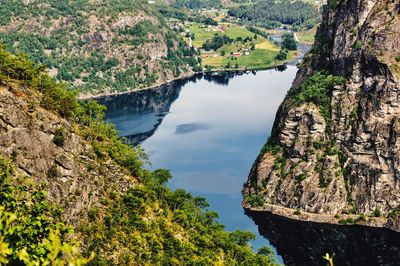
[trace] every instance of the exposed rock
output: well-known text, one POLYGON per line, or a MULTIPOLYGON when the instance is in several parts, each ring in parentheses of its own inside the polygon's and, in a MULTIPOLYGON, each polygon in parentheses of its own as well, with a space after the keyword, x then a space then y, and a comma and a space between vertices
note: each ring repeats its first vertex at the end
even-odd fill
POLYGON ((34 108, 34 112, 30 112, 29 101, 34 100, 35 96, 30 94, 29 99, 22 93, 20 97, 3 87, 0 91, 0 155, 6 157, 15 157, 16 171, 32 178, 37 182, 46 182, 49 200, 64 208, 64 214, 71 223, 76 223, 80 218, 79 214, 82 212, 86 213, 92 207, 97 206, 103 193, 113 191, 120 193, 127 190, 135 183, 123 169, 111 161, 104 164, 98 163, 92 149, 75 131, 68 122, 62 119, 57 115, 39 107, 34 108), (64 128, 66 132, 66 138, 62 147, 58 146, 53 142, 54 134, 58 128, 64 128))
POLYGON ((385 225, 400 232, 398 213, 394 215, 394 211, 400 208, 400 139, 399 115, 400 111, 400 81, 397 64, 394 59, 400 55, 400 3, 393 1, 346 0, 339 3, 337 7, 327 7, 324 13, 323 22, 318 31, 316 43, 298 73, 291 90, 298 90, 304 80, 317 71, 326 70, 336 76, 343 76, 348 80, 345 85, 335 86, 331 92, 331 118, 328 122, 320 115, 318 106, 306 104, 296 107, 290 106, 288 97, 279 109, 272 132, 272 139, 281 147, 281 151, 277 153, 268 152, 259 156, 252 169, 244 192, 250 194, 261 194, 267 203, 279 205, 312 213, 322 213, 326 214, 345 213, 370 214, 379 209, 383 216, 391 215, 391 220, 385 225))

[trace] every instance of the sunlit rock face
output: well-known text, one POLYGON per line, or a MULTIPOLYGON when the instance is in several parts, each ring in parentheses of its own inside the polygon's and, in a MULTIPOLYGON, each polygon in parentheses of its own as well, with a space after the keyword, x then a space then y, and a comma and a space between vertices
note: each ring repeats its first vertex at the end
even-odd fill
POLYGON ((280 151, 262 153, 255 162, 243 192, 248 195, 261 195, 267 204, 283 206, 307 212, 332 215, 345 213, 370 215, 378 209, 382 217, 379 225, 400 231, 398 214, 396 210, 400 207, 400 164, 400 127, 399 123, 400 105, 400 4, 396 1, 385 0, 381 1, 347 0, 326 6, 323 16, 323 22, 318 31, 315 44, 298 73, 292 88, 293 93, 299 90, 304 81, 317 72, 324 71, 335 76, 343 76, 346 80, 345 84, 335 86, 329 90, 330 102, 329 121, 322 116, 319 106, 312 103, 306 103, 296 106, 291 105, 289 95, 278 110, 270 142, 280 147, 280 151))

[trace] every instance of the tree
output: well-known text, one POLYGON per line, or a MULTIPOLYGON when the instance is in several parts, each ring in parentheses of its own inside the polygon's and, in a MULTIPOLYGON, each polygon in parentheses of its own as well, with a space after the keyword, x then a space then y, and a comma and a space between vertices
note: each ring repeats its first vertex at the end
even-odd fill
POLYGON ((284 35, 283 33, 281 47, 282 49, 286 49, 294 51, 297 50, 297 44, 293 33, 285 33, 284 35))
POLYGON ((285 60, 287 57, 287 52, 284 50, 280 50, 280 52, 276 55, 275 59, 278 60, 285 60))

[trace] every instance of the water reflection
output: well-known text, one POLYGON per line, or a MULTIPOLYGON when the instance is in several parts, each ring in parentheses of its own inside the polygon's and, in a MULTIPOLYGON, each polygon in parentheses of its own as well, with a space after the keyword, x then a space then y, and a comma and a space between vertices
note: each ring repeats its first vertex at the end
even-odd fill
POLYGON ((384 230, 350 226, 332 226, 292 221, 281 217, 255 214, 251 214, 254 222, 243 214, 241 190, 254 160, 265 142, 270 131, 279 105, 282 101, 297 71, 294 66, 288 65, 286 69, 270 70, 238 75, 232 74, 220 76, 198 76, 190 80, 180 81, 158 89, 105 98, 101 101, 108 106, 107 117, 132 144, 142 143, 150 158, 153 168, 169 168, 174 176, 169 185, 172 189, 183 188, 197 196, 205 196, 212 209, 220 214, 220 221, 225 224, 227 230, 249 230, 259 235, 253 245, 257 248, 269 243, 276 247, 288 265, 326 265, 321 256, 328 252, 335 252, 335 265, 400 265, 399 234, 384 230))
MULTIPOLYGON (((108 105, 107 118, 117 126, 123 136, 127 137, 131 143, 141 142, 148 154, 153 168, 163 168, 170 169, 174 177, 168 185, 172 188, 183 188, 196 195, 206 197, 211 206, 210 208, 220 214, 220 221, 225 224, 227 230, 249 230, 258 234, 257 226, 243 214, 241 190, 253 162, 266 140, 279 105, 282 101, 297 71, 296 67, 289 66, 284 72, 270 70, 240 74, 230 73, 226 75, 209 75, 177 83, 155 90, 106 98, 102 102, 108 105)), ((259 235, 253 245, 257 248, 269 243, 259 235)))
POLYGON ((400 265, 400 234, 389 230, 350 225, 345 226, 321 224, 309 222, 296 221, 281 217, 265 212, 253 212, 247 211, 246 213, 251 217, 258 226, 261 234, 267 238, 277 249, 282 256, 286 265, 324 265, 327 263, 322 258, 326 253, 335 254, 334 259, 335 265, 400 265))
POLYGON ((186 124, 177 125, 176 127, 175 134, 186 134, 194 132, 200 130, 205 130, 210 128, 207 124, 197 123, 188 123, 186 124))

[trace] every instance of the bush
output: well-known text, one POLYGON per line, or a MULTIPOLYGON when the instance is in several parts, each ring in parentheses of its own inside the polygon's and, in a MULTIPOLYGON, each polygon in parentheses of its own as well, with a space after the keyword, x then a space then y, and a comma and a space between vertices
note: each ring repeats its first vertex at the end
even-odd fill
POLYGON ((60 147, 64 146, 64 145, 66 138, 66 133, 64 129, 60 128, 59 128, 55 131, 53 139, 53 143, 60 147))
POLYGON ((378 208, 376 208, 373 212, 373 216, 376 217, 380 217, 381 215, 381 210, 378 208))
POLYGON ((86 265, 91 260, 80 257, 78 246, 70 238, 71 229, 63 223, 60 210, 55 206, 51 204, 47 201, 47 196, 43 185, 38 185, 30 180, 16 175, 13 166, 13 162, 7 159, 0 157, 0 244, 0 264, 19 265, 86 265))
POLYGON ((282 61, 287 59, 287 52, 284 50, 280 50, 280 52, 276 55, 275 59, 278 60, 282 61))
POLYGON ((262 207, 264 204, 265 203, 263 197, 260 195, 248 195, 247 197, 246 195, 244 201, 249 203, 251 207, 262 207))
POLYGON ((345 84, 346 80, 342 77, 332 76, 322 72, 318 72, 304 82, 298 90, 290 90, 288 94, 292 106, 299 106, 304 103, 311 102, 318 106, 320 110, 321 114, 325 119, 326 122, 330 122, 331 108, 330 104, 331 100, 331 91, 335 85, 345 84))

